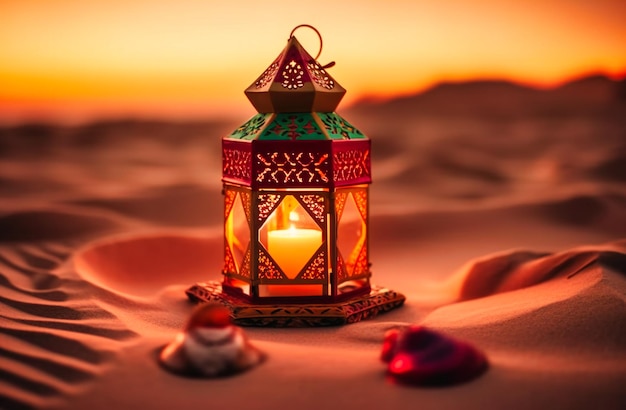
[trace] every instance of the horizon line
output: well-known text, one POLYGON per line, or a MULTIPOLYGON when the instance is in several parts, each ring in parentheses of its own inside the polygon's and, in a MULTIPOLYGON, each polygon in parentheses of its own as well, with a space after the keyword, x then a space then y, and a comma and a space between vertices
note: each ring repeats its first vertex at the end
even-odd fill
MULTIPOLYGON (((234 122, 247 112, 254 116, 255 110, 250 106, 247 110, 243 108, 243 103, 248 103, 247 99, 243 98, 241 106, 234 109, 230 115, 222 110, 214 110, 212 114, 207 111, 199 111, 190 109, 179 112, 169 109, 146 109, 128 113, 114 112, 108 113, 102 109, 95 109, 92 113, 73 118, 52 113, 30 113, 25 113, 19 118, 7 118, 0 115, 0 128, 12 128, 30 125, 43 125, 65 127, 77 127, 100 123, 131 122, 195 123, 225 123, 234 122), (101 111, 100 115, 95 111, 101 111)), ((361 104, 370 103, 386 103, 394 100, 409 98, 420 95, 444 85, 456 85, 486 82, 501 82, 539 91, 545 91, 556 90, 566 85, 594 77, 601 77, 614 82, 621 82, 626 80, 626 67, 616 73, 612 73, 601 70, 590 70, 569 76, 559 81, 547 82, 518 79, 505 76, 477 76, 465 79, 441 79, 406 92, 397 92, 389 95, 379 94, 363 94, 355 97, 337 111, 349 110, 361 104)), ((0 106, 5 105, 0 99, 0 106)))

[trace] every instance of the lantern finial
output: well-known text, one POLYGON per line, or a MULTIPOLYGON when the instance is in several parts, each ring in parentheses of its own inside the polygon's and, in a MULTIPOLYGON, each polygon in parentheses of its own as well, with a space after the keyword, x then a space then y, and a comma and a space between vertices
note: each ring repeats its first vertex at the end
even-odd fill
MULTIPOLYGON (((289 38, 290 39, 292 38, 294 33, 298 28, 305 27, 312 29, 317 35, 319 39, 320 43, 320 47, 318 53, 314 59, 316 62, 319 58, 323 49, 323 42, 322 37, 320 33, 314 26, 306 24, 302 24, 297 26, 291 31, 289 38)), ((331 68, 332 67, 336 64, 335 61, 331 61, 331 62, 326 64, 321 67, 323 69, 331 68)))
POLYGON ((322 35, 311 25, 303 24, 295 27, 291 32, 288 43, 281 53, 259 77, 256 81, 245 90, 245 94, 259 113, 297 113, 320 112, 334 112, 346 91, 328 73, 325 69, 333 66, 334 62, 323 66, 317 60, 323 48, 322 35), (294 35, 295 30, 302 27, 306 27, 315 31, 320 41, 320 47, 315 59, 305 50, 294 35))
POLYGON ((314 26, 307 24, 301 24, 297 26, 291 31, 291 32, 288 40, 295 36, 293 36, 293 35, 296 30, 302 27, 306 27, 312 29, 317 35, 319 39, 320 43, 320 47, 318 52, 315 58, 313 59, 317 61, 319 57, 321 54, 323 47, 323 42, 322 37, 320 33, 314 26))

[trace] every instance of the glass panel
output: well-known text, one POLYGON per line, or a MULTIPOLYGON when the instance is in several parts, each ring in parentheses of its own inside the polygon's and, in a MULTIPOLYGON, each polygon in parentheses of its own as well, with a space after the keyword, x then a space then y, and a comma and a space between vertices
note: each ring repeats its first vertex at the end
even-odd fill
POLYGON ((228 278, 227 276, 224 280, 224 284, 232 288, 233 289, 240 289, 241 292, 246 295, 250 295, 250 285, 247 283, 243 281, 232 278, 228 278))
POLYGON ((275 285, 259 285, 259 295, 262 297, 279 297, 302 296, 323 296, 323 285, 293 285, 277 284, 275 285))
POLYGON ((308 213, 292 195, 285 195, 281 202, 264 223, 260 231, 260 242, 279 266, 287 278, 292 279, 296 278, 300 272, 314 255, 322 244, 322 231, 308 213))
POLYGON ((346 272, 345 276, 349 277, 355 274, 355 267, 359 258, 359 255, 365 243, 366 237, 366 226, 362 216, 355 202, 352 192, 347 197, 338 226, 337 245, 339 252, 343 259, 346 272))
POLYGON ((349 280, 340 284, 338 288, 338 293, 340 294, 349 293, 359 289, 367 284, 367 280, 362 279, 360 280, 349 280))
POLYGON ((241 195, 237 193, 230 213, 226 221, 226 238, 234 259, 237 270, 237 273, 241 273, 244 259, 250 240, 250 230, 241 195))

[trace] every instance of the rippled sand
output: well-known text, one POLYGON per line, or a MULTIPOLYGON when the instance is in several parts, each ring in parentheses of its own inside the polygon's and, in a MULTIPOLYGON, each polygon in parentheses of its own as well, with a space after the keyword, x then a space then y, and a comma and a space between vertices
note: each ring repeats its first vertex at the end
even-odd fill
POLYGON ((548 117, 529 116, 501 119, 472 115, 444 119, 434 116, 374 117, 354 111, 348 118, 373 138, 374 156, 371 196, 371 254, 373 282, 405 293, 406 306, 368 321, 342 327, 315 329, 246 329, 251 340, 269 355, 265 364, 241 376, 220 380, 189 380, 160 370, 155 353, 175 336, 192 308, 183 291, 195 281, 219 280, 222 261, 222 215, 219 138, 238 124, 169 124, 134 122, 104 123, 75 128, 28 126, 1 130, 0 141, 0 409, 39 408, 283 408, 288 405, 302 409, 339 408, 622 408, 626 400, 626 189, 623 164, 623 121, 601 115, 548 117), (385 330, 417 322, 474 344, 486 353, 492 367, 484 376, 464 385, 442 389, 397 387, 385 380, 383 364, 377 359, 385 330))

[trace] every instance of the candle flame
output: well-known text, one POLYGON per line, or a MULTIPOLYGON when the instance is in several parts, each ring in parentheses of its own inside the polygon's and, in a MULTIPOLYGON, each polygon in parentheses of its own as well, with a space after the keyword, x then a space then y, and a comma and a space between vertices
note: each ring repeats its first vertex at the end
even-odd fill
POLYGON ((295 211, 291 211, 289 214, 289 218, 290 224, 289 229, 290 231, 294 231, 296 229, 295 224, 296 221, 297 223, 300 219, 299 216, 295 211))

